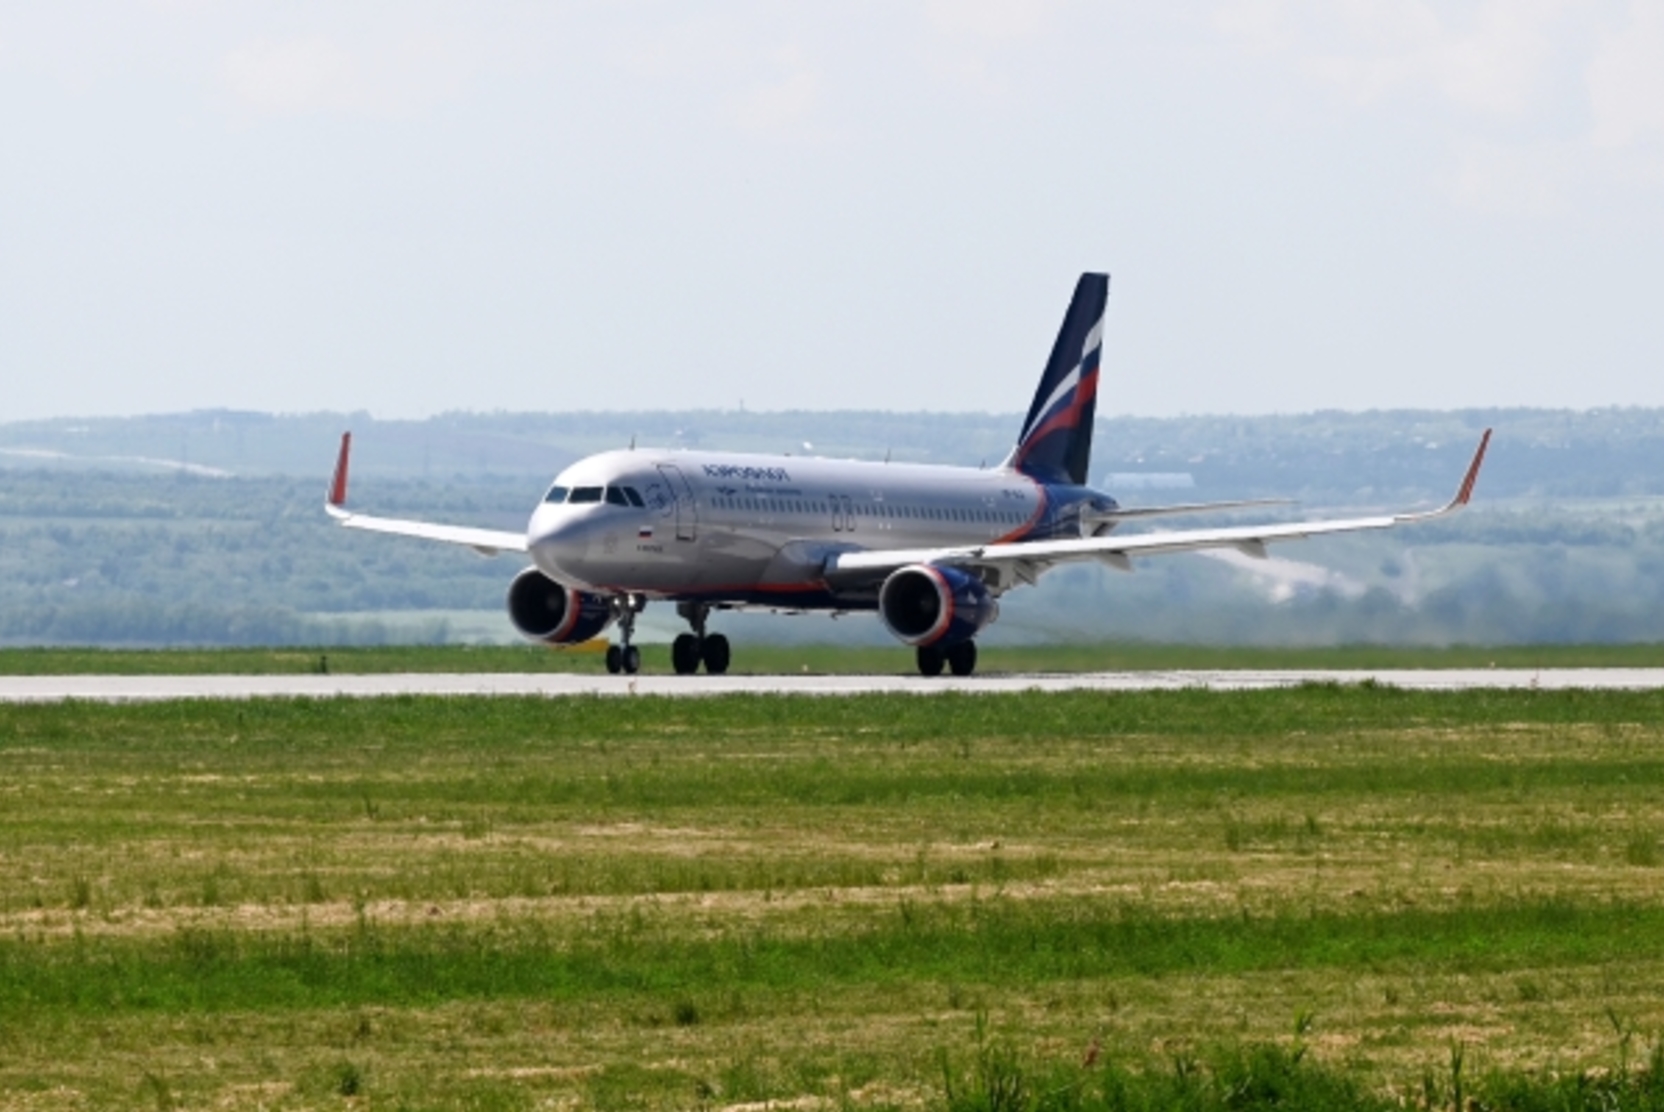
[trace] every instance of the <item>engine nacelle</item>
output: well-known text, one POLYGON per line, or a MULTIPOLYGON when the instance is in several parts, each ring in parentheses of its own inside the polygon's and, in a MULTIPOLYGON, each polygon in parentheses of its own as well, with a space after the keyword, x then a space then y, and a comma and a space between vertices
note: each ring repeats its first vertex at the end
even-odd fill
POLYGON ((612 622, 612 607, 605 596, 575 590, 549 579, 534 567, 527 567, 514 578, 507 593, 506 604, 512 624, 526 638, 551 644, 576 644, 597 636, 612 622))
POLYGON ((998 604, 981 580, 973 575, 952 567, 918 564, 901 568, 890 574, 882 585, 879 595, 879 613, 888 630, 902 642, 913 646, 931 645, 950 646, 970 639, 998 617, 998 604))

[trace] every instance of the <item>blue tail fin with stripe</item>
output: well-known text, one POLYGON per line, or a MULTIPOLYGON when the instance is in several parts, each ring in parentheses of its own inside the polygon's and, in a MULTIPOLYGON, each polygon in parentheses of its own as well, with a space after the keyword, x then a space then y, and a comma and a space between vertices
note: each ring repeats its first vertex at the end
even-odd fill
POLYGON ((1101 273, 1082 274, 1019 436, 1019 440, 1006 465, 1043 482, 1086 484, 1091 446, 1109 276, 1101 273))

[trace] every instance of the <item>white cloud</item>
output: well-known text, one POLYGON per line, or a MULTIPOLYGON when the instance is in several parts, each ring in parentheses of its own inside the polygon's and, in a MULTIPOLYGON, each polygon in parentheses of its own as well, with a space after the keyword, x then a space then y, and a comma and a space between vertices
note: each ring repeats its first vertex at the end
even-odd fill
POLYGON ((781 79, 755 86, 738 95, 732 103, 733 117, 743 128, 755 131, 780 131, 801 123, 811 114, 818 101, 821 84, 819 76, 804 63, 795 50, 787 50, 780 54, 782 67, 788 71, 781 79))
POLYGON ((1473 140, 1456 150, 1456 166, 1448 182, 1451 198, 1462 207, 1509 216, 1538 217, 1563 211, 1569 193, 1586 173, 1583 163, 1581 145, 1546 143, 1511 145, 1485 140, 1473 140))
POLYGON ((1042 0, 927 0, 926 13, 930 23, 937 31, 971 36, 995 42, 1001 42, 1028 37, 1041 29, 1053 5, 1042 0))
POLYGON ((1254 55, 1273 60, 1356 111, 1392 108, 1413 113, 1418 127, 1450 152, 1447 164, 1433 178, 1457 206, 1507 216, 1542 216, 1592 204, 1607 187, 1654 190, 1664 181, 1664 69, 1664 6, 1653 0, 1631 0, 1626 9, 1573 4, 1568 0, 1480 0, 1470 6, 1430 0, 1226 0, 1214 12, 1214 31, 1254 55))
POLYGON ((349 51, 330 38, 317 37, 278 43, 262 43, 232 51, 223 62, 223 73, 229 88, 244 104, 263 112, 282 114, 328 110, 353 110, 361 107, 367 95, 358 64, 349 51))
POLYGON ((675 24, 660 26, 652 36, 631 36, 615 56, 617 65, 637 82, 674 86, 678 97, 709 108, 723 124, 756 133, 779 133, 804 127, 822 104, 825 85, 822 73, 798 44, 792 28, 761 28, 708 12, 675 24))
POLYGON ((1468 112, 1519 116, 1539 100, 1556 48, 1556 31, 1568 8, 1566 0, 1482 0, 1466 19, 1453 18, 1445 7, 1415 0, 1230 0, 1215 12, 1214 25, 1219 32, 1257 51, 1289 54, 1299 70, 1359 104, 1372 104, 1393 96, 1430 96, 1468 112))
POLYGON ((1620 147, 1664 138, 1664 7, 1652 0, 1633 0, 1627 27, 1602 34, 1588 73, 1588 80, 1593 128, 1592 141, 1599 147, 1620 147))
POLYGON ((923 47, 926 70, 939 81, 1000 102, 1009 99, 1013 89, 994 66, 998 57, 1019 44, 1029 44, 1044 37, 1056 2, 1035 0, 926 0, 924 10, 927 34, 923 47))
POLYGON ((220 68, 224 84, 240 105, 262 114, 287 115, 318 113, 369 115, 395 115, 424 108, 458 94, 470 68, 449 44, 437 36, 411 36, 397 42, 370 48, 350 49, 335 38, 321 35, 249 44, 227 53, 220 68))

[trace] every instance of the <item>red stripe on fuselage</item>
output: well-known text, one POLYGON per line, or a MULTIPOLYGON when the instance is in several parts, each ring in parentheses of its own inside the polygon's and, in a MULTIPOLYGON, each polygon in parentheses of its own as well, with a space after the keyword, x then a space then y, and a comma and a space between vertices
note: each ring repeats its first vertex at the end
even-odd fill
POLYGON ((1035 489, 1036 497, 1035 509, 1027 521, 1015 530, 996 539, 990 543, 999 544, 1012 543, 1023 540, 1045 516, 1048 500, 1045 489, 1040 483, 1025 475, 1024 478, 1031 482, 1035 489))
POLYGON ((789 593, 810 590, 831 590, 824 580, 812 580, 795 583, 767 583, 729 584, 710 586, 699 586, 659 591, 643 591, 639 588, 632 588, 599 586, 594 589, 600 593, 622 594, 633 593, 662 596, 667 598, 688 595, 703 595, 748 592, 773 593, 789 593))

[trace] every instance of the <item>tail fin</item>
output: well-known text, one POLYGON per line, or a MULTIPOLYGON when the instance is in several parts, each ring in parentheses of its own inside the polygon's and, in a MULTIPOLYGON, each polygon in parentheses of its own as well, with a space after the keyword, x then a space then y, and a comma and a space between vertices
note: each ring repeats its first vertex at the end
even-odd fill
POLYGON ((1089 463, 1109 276, 1101 273, 1085 273, 1080 278, 1014 450, 1005 465, 1041 481, 1085 484, 1089 463))

